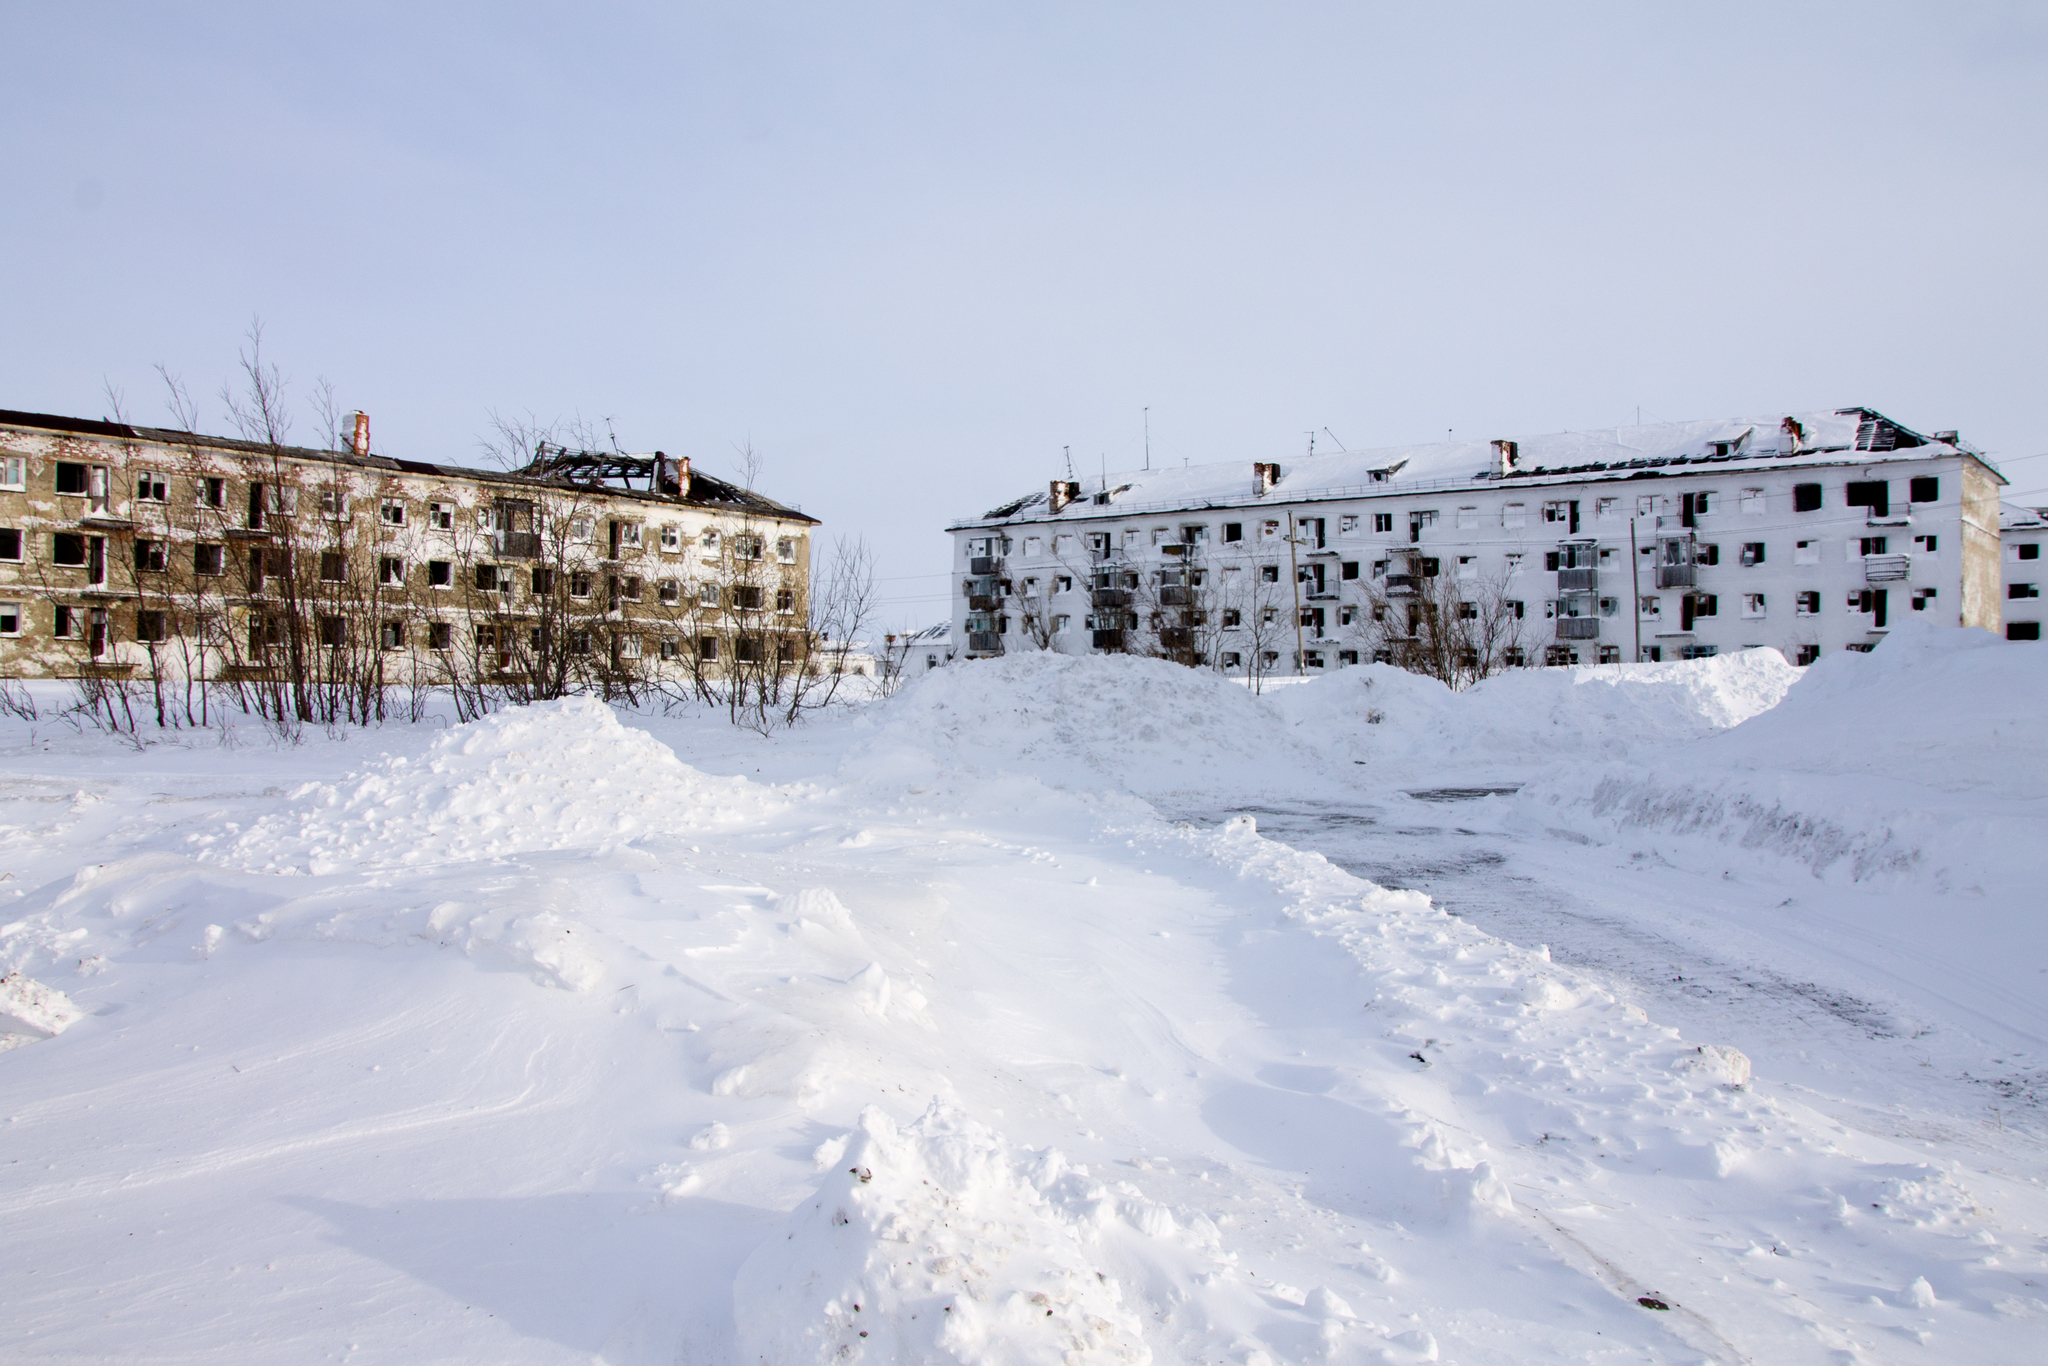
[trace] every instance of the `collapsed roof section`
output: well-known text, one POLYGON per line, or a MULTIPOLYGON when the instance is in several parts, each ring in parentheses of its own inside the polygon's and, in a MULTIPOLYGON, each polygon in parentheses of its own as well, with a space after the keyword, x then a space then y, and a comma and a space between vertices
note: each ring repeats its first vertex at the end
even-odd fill
POLYGON ((1283 464, 1234 461, 1175 469, 1111 472, 1099 481, 1055 483, 1051 493, 1033 492, 954 526, 1058 516, 1081 518, 1169 508, 1229 507, 1457 488, 1505 480, 1578 480, 1641 478, 1724 464, 1818 464, 1914 458, 1957 453, 1984 458, 1952 431, 1923 435, 1865 407, 1778 414, 1749 419, 1691 421, 1551 434, 1510 440, 1451 442, 1321 455, 1283 464))
POLYGON ((231 452, 261 457, 321 462, 370 470, 464 478, 492 484, 601 489, 609 494, 815 525, 818 520, 751 490, 693 470, 687 457, 677 460, 659 452, 646 456, 574 451, 542 442, 530 464, 511 472, 400 459, 352 450, 325 450, 46 414, 0 410, 0 426, 70 435, 231 452))

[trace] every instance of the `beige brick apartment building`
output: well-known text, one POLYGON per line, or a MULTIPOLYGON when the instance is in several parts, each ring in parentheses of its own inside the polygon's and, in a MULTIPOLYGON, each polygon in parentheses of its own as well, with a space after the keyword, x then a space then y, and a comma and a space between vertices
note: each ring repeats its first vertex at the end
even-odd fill
POLYGON ((31 413, 0 410, 0 678, 142 678, 257 683, 287 674, 337 688, 497 681, 554 693, 580 685, 692 679, 752 668, 804 667, 812 517, 691 468, 688 459, 576 452, 543 446, 522 470, 495 472, 373 455, 359 414, 347 449, 319 450, 31 413))

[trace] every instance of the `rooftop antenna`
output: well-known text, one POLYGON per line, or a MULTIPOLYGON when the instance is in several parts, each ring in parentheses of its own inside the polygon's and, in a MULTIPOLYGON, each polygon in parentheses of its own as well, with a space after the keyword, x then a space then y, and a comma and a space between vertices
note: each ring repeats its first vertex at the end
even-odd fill
POLYGON ((1322 430, 1327 434, 1331 436, 1333 441, 1338 447, 1341 453, 1348 453, 1348 449, 1344 445, 1326 425, 1322 430))
POLYGON ((1071 445, 1062 447, 1068 476, 1070 482, 1077 481, 1071 458, 1071 445))
POLYGON ((1149 439, 1149 405, 1143 409, 1144 419, 1144 434, 1145 468, 1149 472, 1150 466, 1149 439))
POLYGON ((1101 463, 1101 488, 1103 492, 1107 492, 1106 464, 1106 453, 1099 452, 1099 459, 1101 463))
POLYGON ((1314 453, 1315 437, 1315 432, 1312 430, 1305 433, 1308 437, 1308 456, 1312 458, 1314 453))

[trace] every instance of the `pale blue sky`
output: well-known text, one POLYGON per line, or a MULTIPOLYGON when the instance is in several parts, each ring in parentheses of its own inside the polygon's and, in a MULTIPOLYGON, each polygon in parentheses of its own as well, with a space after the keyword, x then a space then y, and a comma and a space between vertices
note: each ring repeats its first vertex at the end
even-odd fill
POLYGON ((15 4, 0 12, 2 406, 100 416, 111 379, 138 421, 164 420, 150 364, 162 360, 201 393, 208 427, 226 427, 216 398, 252 314, 301 392, 319 375, 372 415, 378 449, 414 459, 471 460, 491 409, 610 418, 627 449, 663 448, 729 474, 734 444, 751 439, 766 458, 763 489, 877 545, 899 623, 944 614, 945 522, 1043 484, 1069 444, 1080 470, 1138 461, 1148 404, 1155 461, 1293 458, 1325 426, 1350 447, 1499 434, 1864 403, 1920 428, 1959 427, 2039 500, 2048 481, 2042 377, 2048 363, 2048 12, 2037 5, 1213 5, 149 6, 15 4))

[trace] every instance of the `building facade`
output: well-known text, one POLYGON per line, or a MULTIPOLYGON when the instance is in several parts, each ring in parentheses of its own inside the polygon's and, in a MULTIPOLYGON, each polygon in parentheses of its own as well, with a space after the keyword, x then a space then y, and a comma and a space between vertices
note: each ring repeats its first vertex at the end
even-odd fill
POLYGON ((968 658, 1034 648, 1147 653, 1249 673, 1309 671, 1404 655, 1435 641, 1451 664, 1559 664, 1690 658, 1771 645, 1798 663, 1838 649, 1868 650, 1903 613, 1998 631, 2008 588, 2000 572, 1999 472, 1952 431, 1923 436, 1868 409, 1853 409, 1314 456, 1293 465, 1253 462, 1108 475, 1092 491, 1069 479, 952 527, 958 593, 952 622, 968 658))
POLYGON ((2048 509, 2029 508, 2007 503, 2001 507, 2002 573, 2002 606, 2006 639, 2038 641, 2042 638, 2044 588, 2048 590, 2048 551, 2044 551, 2044 543, 2048 543, 2048 509))
POLYGON ((540 449, 525 469, 504 473, 394 459, 370 452, 367 420, 357 415, 350 448, 327 451, 0 410, 0 676, 260 681, 287 673, 336 686, 479 682, 546 684, 555 691, 583 681, 627 683, 803 660, 813 518, 667 458, 540 449))

